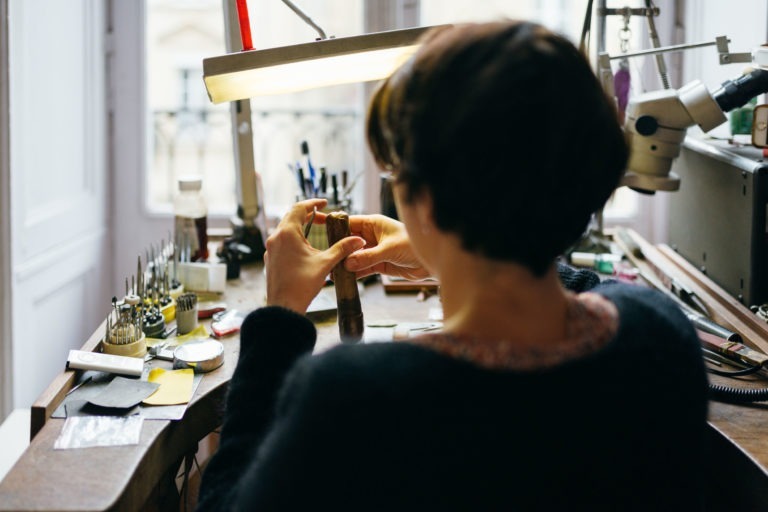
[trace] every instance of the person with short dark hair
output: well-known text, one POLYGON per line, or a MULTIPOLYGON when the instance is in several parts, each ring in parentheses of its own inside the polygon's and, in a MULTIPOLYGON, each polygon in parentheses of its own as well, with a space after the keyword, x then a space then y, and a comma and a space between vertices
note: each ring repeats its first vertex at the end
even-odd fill
POLYGON ((368 142, 376 162, 390 175, 400 222, 379 215, 351 216, 352 235, 323 252, 312 248, 302 236, 302 225, 324 200, 308 200, 295 205, 266 243, 267 306, 250 313, 241 329, 241 353, 230 387, 219 449, 203 474, 199 510, 293 510, 313 508, 341 510, 693 510, 701 508, 708 385, 696 333, 674 302, 649 289, 616 283, 599 283, 593 274, 556 264, 556 258, 580 237, 594 212, 602 206, 619 183, 629 153, 612 103, 603 93, 585 58, 564 38, 532 22, 504 21, 459 25, 430 31, 417 53, 377 89, 368 112, 368 142), (303 315, 333 266, 346 258, 345 266, 361 276, 376 272, 416 279, 430 275, 440 279, 444 330, 401 341, 340 346, 312 356, 317 330, 303 315))

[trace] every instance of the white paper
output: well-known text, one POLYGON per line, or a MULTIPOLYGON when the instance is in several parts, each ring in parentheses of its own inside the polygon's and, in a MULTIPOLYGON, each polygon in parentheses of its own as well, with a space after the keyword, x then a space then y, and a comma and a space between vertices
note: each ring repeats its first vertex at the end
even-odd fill
POLYGON ((139 443, 143 418, 137 415, 126 417, 94 416, 75 416, 67 418, 61 432, 54 445, 54 449, 67 449, 104 446, 113 446, 134 445, 139 443))

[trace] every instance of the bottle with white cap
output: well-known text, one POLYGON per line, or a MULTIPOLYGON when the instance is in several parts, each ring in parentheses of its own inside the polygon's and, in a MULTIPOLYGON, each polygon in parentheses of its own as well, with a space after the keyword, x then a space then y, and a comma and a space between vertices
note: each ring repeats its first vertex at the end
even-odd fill
POLYGON ((207 207, 205 199, 202 193, 202 177, 183 177, 178 180, 178 193, 174 199, 175 229, 175 240, 182 254, 188 254, 190 258, 186 261, 204 261, 208 259, 207 217, 207 207))
POLYGON ((614 274, 615 265, 621 261, 622 256, 617 254, 607 253, 598 254, 583 252, 572 252, 570 255, 571 264, 575 266, 592 268, 598 271, 599 273, 610 274, 614 274))

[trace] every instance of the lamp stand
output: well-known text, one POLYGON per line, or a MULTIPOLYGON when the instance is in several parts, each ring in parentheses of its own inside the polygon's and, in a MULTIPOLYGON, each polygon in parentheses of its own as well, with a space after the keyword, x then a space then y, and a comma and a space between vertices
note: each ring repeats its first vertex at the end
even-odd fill
MULTIPOLYGON (((233 144, 236 175, 236 192, 238 204, 237 216, 232 218, 233 237, 229 241, 247 246, 251 251, 242 255, 242 261, 252 261, 261 260, 265 251, 265 241, 266 225, 261 190, 255 166, 253 143, 252 121, 250 100, 239 100, 230 103, 230 109, 233 134, 233 144)), ((236 0, 223 0, 226 41, 228 52, 240 51, 241 35, 238 13, 236 7, 236 0)))

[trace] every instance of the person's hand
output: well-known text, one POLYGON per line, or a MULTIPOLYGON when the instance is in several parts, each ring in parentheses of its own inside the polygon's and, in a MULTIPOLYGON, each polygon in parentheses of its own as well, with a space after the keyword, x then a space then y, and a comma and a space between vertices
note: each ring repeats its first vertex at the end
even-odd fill
POLYGON ((302 314, 306 313, 308 306, 323 286, 328 275, 334 266, 355 250, 362 248, 366 242, 362 239, 354 236, 345 238, 324 251, 313 248, 305 238, 303 232, 303 224, 308 221, 314 208, 323 208, 328 202, 324 199, 312 199, 297 203, 283 218, 274 232, 267 240, 264 257, 267 279, 267 305, 276 305, 291 309, 302 314))
POLYGON ((355 272, 358 278, 377 273, 414 280, 426 278, 430 276, 429 272, 424 268, 414 252, 404 225, 400 222, 383 215, 351 215, 349 219, 351 233, 364 239, 366 243, 365 248, 354 253, 345 260, 345 268, 350 271, 355 272))

